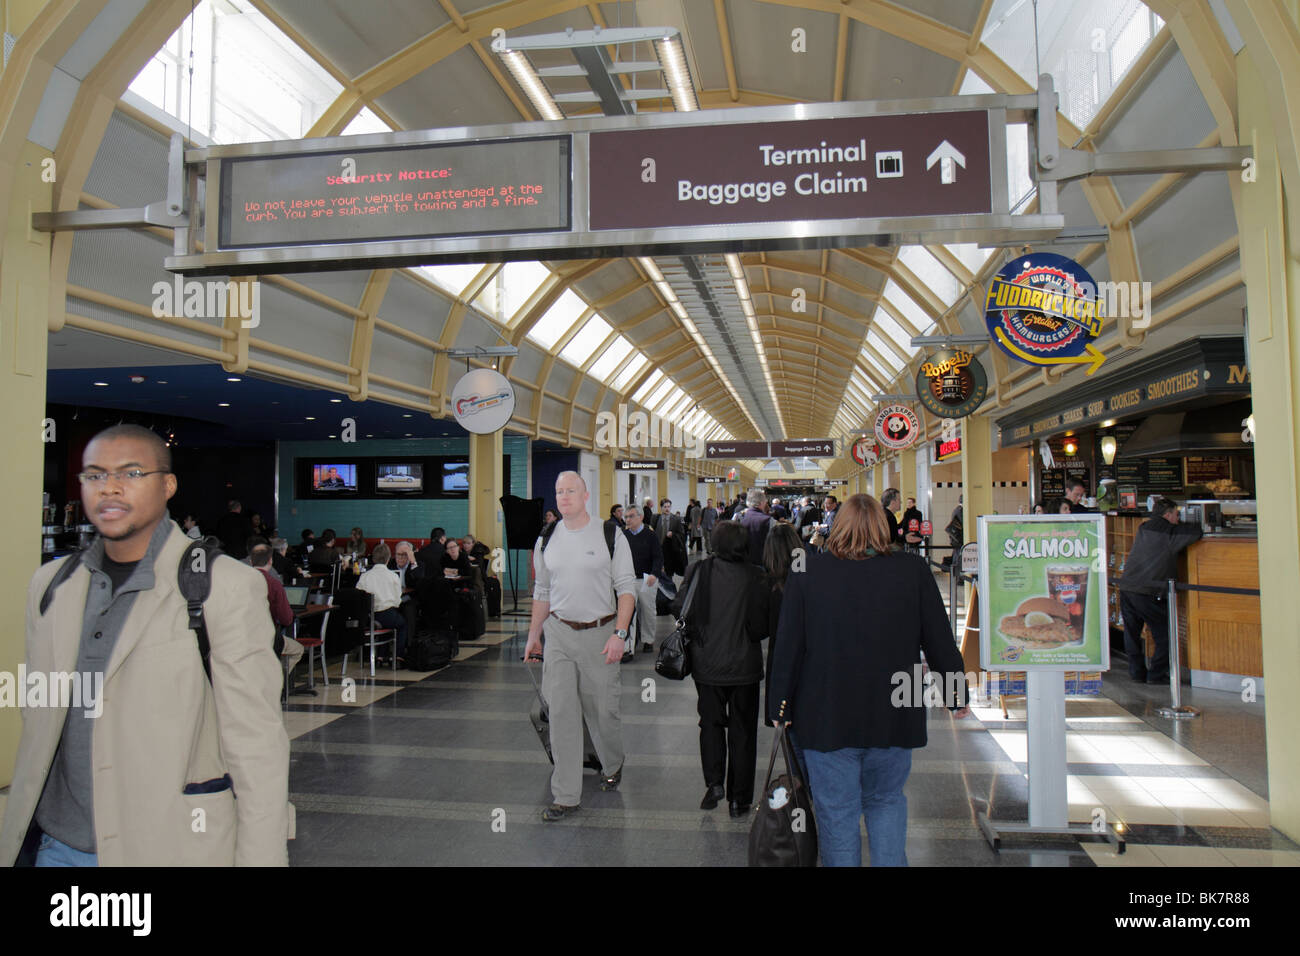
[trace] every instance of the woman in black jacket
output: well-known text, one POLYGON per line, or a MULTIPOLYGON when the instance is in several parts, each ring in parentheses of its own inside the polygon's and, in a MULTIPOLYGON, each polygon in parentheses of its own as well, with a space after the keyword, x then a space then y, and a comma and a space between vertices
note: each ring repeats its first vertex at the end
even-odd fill
POLYGON ((763 677, 763 660, 760 643, 767 633, 767 593, 759 566, 747 564, 748 533, 737 524, 720 521, 711 535, 712 556, 691 565, 671 609, 678 616, 694 584, 695 590, 687 618, 693 635, 690 647, 692 674, 697 687, 702 767, 707 789, 700 809, 713 809, 724 796, 728 800, 731 817, 742 817, 752 806, 756 759, 756 739, 760 683, 763 677))
POLYGON ((963 660, 955 645, 938 587, 923 558, 891 549, 883 507, 873 498, 857 493, 840 507, 824 553, 809 556, 805 573, 790 573, 785 588, 769 694, 777 704, 779 718, 797 730, 810 776, 822 863, 827 866, 857 866, 861 861, 860 818, 865 815, 873 866, 905 866, 906 799, 902 791, 911 767, 911 749, 926 746, 926 714, 921 676, 921 651, 956 717, 968 716, 963 660))

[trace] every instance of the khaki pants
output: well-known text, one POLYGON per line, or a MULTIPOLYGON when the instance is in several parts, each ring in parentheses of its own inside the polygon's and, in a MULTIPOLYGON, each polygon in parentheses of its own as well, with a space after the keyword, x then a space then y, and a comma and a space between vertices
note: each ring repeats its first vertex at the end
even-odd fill
POLYGON ((646 586, 643 575, 637 584, 634 628, 630 631, 635 640, 635 648, 639 650, 641 645, 654 642, 656 638, 656 605, 657 585, 653 587, 646 586))
POLYGON ((584 716, 605 777, 622 768, 624 758, 620 715, 621 679, 619 662, 606 664, 603 649, 613 630, 615 623, 578 631, 549 615, 544 624, 545 645, 542 692, 548 708, 554 770, 551 783, 554 803, 566 806, 577 806, 581 801, 583 752, 583 722, 584 716))
POLYGON ((281 657, 286 660, 287 666, 286 673, 290 674, 300 661, 304 654, 306 648, 293 638, 286 635, 284 639, 284 647, 281 657))

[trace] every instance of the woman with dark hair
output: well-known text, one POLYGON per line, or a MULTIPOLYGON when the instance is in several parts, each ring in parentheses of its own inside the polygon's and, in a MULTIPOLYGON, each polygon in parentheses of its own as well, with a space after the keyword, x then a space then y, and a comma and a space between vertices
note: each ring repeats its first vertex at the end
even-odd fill
POLYGON ((249 517, 250 522, 252 529, 252 536, 265 537, 268 541, 275 536, 274 529, 265 524, 259 512, 252 512, 249 517))
POLYGON ((349 539, 344 544, 342 548, 342 553, 356 556, 358 558, 364 558, 367 554, 367 550, 365 538, 361 527, 352 527, 349 539))
POLYGON ((671 609, 679 617, 687 597, 695 587, 687 619, 691 633, 691 664, 698 697, 701 762, 707 789, 700 809, 713 810, 724 797, 728 800, 731 817, 742 817, 752 806, 756 760, 759 685, 763 677, 763 658, 759 644, 767 634, 767 589, 763 586, 762 569, 747 562, 749 535, 739 524, 720 521, 711 535, 711 556, 690 565, 671 609))
POLYGON ((823 554, 808 555, 806 572, 787 576, 769 692, 781 720, 797 730, 810 776, 822 863, 828 866, 855 866, 861 863, 859 821, 865 814, 872 866, 905 866, 907 806, 903 791, 911 766, 911 751, 927 743, 923 689, 908 686, 921 672, 921 650, 946 704, 959 717, 968 716, 963 660, 955 645, 939 590, 925 561, 916 555, 891 549, 883 507, 872 497, 856 493, 840 506, 823 554))
POLYGON ((446 542, 445 549, 441 559, 441 566, 444 570, 444 576, 454 576, 469 578, 473 576, 473 565, 468 554, 461 550, 460 539, 448 538, 446 542), (453 575, 447 575, 446 571, 454 571, 453 575))
POLYGON ((544 528, 553 524, 559 520, 559 513, 554 509, 548 508, 544 513, 544 528))

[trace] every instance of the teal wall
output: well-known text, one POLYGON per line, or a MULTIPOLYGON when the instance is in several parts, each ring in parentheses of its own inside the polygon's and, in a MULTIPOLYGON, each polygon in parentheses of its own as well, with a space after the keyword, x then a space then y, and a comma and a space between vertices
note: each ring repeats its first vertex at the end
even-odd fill
MULTIPOLYGON (((301 457, 328 458, 469 454, 469 438, 368 440, 345 444, 335 441, 279 442, 279 501, 277 527, 279 534, 295 545, 305 527, 319 534, 324 527, 332 527, 341 538, 346 538, 352 526, 360 526, 366 536, 394 539, 427 537, 431 527, 444 526, 449 536, 458 537, 468 532, 468 499, 408 499, 402 498, 331 500, 294 498, 294 460, 301 457)), ((502 452, 511 458, 511 493, 528 498, 529 441, 526 437, 505 435, 502 452)), ((501 546, 503 542, 491 541, 490 546, 501 546)))

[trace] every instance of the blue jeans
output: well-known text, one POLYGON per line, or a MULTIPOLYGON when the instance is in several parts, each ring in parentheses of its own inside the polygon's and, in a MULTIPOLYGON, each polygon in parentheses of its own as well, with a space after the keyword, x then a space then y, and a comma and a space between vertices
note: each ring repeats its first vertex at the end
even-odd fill
POLYGON ((872 866, 906 866, 905 844, 906 840, 907 806, 903 788, 910 772, 912 753, 906 748, 845 748, 828 752, 805 749, 803 753, 810 775, 821 859, 824 866, 861 866, 861 842, 858 821, 865 815, 872 866))
POLYGON ((47 834, 41 833, 35 867, 98 867, 97 854, 80 851, 69 846, 47 834))

